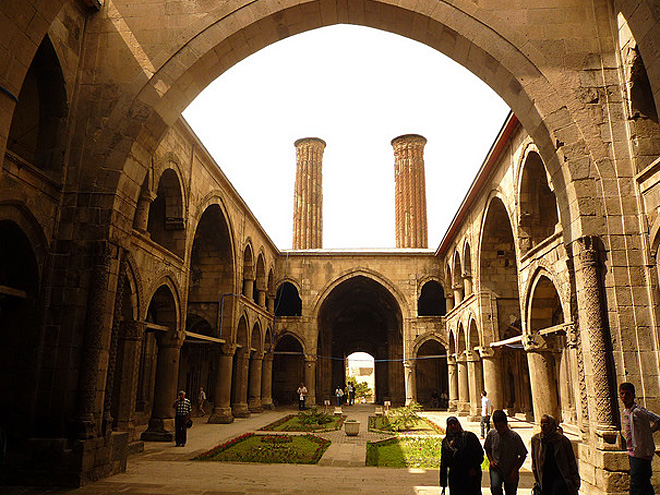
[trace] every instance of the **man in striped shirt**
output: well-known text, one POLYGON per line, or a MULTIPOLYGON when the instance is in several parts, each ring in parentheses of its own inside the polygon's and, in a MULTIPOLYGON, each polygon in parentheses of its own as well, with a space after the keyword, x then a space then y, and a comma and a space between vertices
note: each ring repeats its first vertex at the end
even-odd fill
POLYGON ((173 406, 175 410, 175 439, 177 447, 181 446, 184 447, 187 439, 187 424, 189 420, 192 409, 191 403, 185 396, 185 391, 181 390, 178 393, 178 397, 173 406))

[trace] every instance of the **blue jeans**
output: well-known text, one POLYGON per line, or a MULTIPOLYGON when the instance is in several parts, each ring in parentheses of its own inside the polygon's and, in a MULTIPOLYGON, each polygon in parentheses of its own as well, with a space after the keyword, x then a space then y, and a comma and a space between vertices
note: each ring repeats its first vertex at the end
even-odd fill
POLYGON ((500 471, 496 470, 490 470, 490 474, 491 490, 492 495, 502 495, 505 493, 507 495, 516 495, 517 491, 518 483, 518 479, 514 482, 510 482, 506 480, 504 475, 500 471), (504 487, 504 493, 503 491, 503 485, 504 487))
POLYGON ((655 493, 651 483, 652 467, 652 461, 629 456, 630 468, 630 495, 651 495, 655 493))

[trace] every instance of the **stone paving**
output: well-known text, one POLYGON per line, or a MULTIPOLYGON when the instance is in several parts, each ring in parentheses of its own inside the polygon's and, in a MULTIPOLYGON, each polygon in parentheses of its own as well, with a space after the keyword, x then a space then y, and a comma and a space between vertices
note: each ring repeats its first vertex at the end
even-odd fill
MULTIPOLYGON (((41 488, 3 487, 4 495, 32 495, 55 494, 98 495, 122 494, 133 495, 238 495, 295 494, 337 495, 341 491, 350 490, 351 495, 440 495, 437 470, 364 467, 367 441, 386 438, 387 435, 366 432, 368 416, 374 414, 374 405, 356 405, 342 408, 345 415, 361 422, 361 431, 357 437, 347 437, 343 430, 321 434, 333 442, 318 465, 293 465, 207 462, 190 461, 194 456, 241 434, 256 430, 294 411, 290 408, 264 412, 245 419, 238 419, 228 425, 211 425, 196 417, 185 447, 175 447, 173 443, 146 443, 144 453, 129 458, 127 472, 87 485, 79 489, 45 489, 41 488)), ((511 424, 521 435, 528 446, 534 427, 529 423, 513 420, 511 424)), ((532 483, 528 460, 523 468, 519 493, 529 493, 532 483)), ((448 414, 444 412, 423 412, 424 416, 444 426, 448 414)), ((478 434, 479 424, 460 419, 464 427, 478 434)), ((483 480, 484 493, 489 493, 488 473, 484 473, 483 480)))

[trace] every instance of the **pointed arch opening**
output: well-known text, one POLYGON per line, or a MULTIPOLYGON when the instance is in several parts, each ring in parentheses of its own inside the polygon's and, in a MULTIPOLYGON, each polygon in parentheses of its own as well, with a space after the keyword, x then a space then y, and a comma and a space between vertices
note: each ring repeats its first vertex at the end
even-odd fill
POLYGON ((444 316, 446 313, 446 300, 444 291, 442 286, 439 282, 431 280, 425 283, 422 287, 418 301, 418 316, 444 316))
POLYGON ((152 240, 165 248, 172 253, 182 258, 184 254, 185 240, 184 204, 183 191, 178 174, 171 168, 167 168, 162 174, 159 180, 155 198, 149 209, 147 228, 152 240))
POLYGON ((287 334, 278 340, 274 351, 273 374, 273 402, 277 405, 293 404, 298 402, 297 389, 300 383, 304 381, 304 360, 303 347, 301 343, 296 337, 287 334))
POLYGON ((428 408, 435 409, 445 408, 446 407, 441 401, 441 397, 448 394, 449 386, 449 382, 447 360, 447 351, 440 341, 433 339, 429 339, 420 346, 417 352, 415 369, 416 377, 417 402, 428 408))

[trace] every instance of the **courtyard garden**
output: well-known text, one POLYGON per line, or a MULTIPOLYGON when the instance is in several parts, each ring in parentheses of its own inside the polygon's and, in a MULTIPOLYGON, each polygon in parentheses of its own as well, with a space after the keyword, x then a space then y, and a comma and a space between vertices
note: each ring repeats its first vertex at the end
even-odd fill
POLYGON ((314 432, 333 431, 341 428, 346 417, 343 415, 333 415, 322 411, 316 408, 311 409, 295 414, 288 415, 262 428, 261 431, 302 432, 314 432))
POLYGON ((193 460, 206 461, 237 462, 276 463, 301 464, 314 464, 318 462, 331 443, 330 441, 310 434, 302 435, 257 435, 253 433, 247 433, 222 444, 194 458, 193 460))

